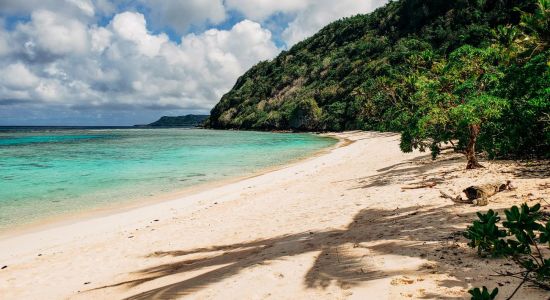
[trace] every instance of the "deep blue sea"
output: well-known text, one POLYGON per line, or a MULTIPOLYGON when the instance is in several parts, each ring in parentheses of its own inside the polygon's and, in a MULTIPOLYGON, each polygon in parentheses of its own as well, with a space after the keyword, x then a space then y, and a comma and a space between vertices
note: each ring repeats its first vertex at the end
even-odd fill
POLYGON ((40 221, 48 218, 72 214, 92 209, 145 200, 180 190, 186 187, 208 182, 251 174, 265 168, 283 164, 306 156, 335 143, 334 139, 308 134, 254 132, 246 131, 222 131, 178 128, 168 129, 113 128, 101 127, 88 128, 66 127, 0 127, 0 231, 40 221))

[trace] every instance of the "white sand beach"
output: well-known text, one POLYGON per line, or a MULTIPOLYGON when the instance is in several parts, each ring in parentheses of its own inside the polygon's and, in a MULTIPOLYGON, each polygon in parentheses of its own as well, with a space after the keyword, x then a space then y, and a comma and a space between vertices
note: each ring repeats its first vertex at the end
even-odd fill
MULTIPOLYGON (((530 172, 528 177, 522 170, 523 165, 512 162, 484 162, 486 169, 466 171, 464 158, 461 154, 447 153, 432 162, 429 153, 402 153, 399 148, 399 136, 395 134, 368 132, 347 132, 334 135, 350 141, 321 155, 257 176, 191 193, 172 200, 7 237, 0 240, 0 274, 0 299, 172 299, 176 298, 211 299, 456 299, 470 298, 466 291, 473 286, 499 287, 501 296, 510 294, 518 282, 513 279, 495 276, 495 271, 513 271, 515 267, 503 260, 477 258, 475 250, 468 248, 461 233, 475 217, 475 212, 505 208, 525 202, 540 203, 548 208, 550 189, 539 187, 550 180, 542 173, 530 172), (455 194, 469 185, 511 179, 518 190, 500 193, 491 198, 488 207, 461 205, 440 197, 440 190, 455 194), (435 182, 435 187, 404 190, 400 187, 421 182, 435 182)), ((548 299, 548 293, 525 285, 516 299, 548 299)))

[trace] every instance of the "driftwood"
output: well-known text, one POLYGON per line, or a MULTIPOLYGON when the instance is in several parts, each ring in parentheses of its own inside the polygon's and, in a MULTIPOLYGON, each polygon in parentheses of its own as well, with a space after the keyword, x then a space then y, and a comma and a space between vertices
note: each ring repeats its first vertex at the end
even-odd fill
POLYGON ((461 195, 454 197, 440 190, 441 197, 449 199, 457 203, 463 203, 472 204, 476 206, 484 206, 488 204, 488 198, 494 195, 499 192, 507 190, 511 190, 515 189, 509 180, 504 183, 500 183, 486 184, 467 187, 467 188, 462 191, 466 195, 466 199, 462 199, 461 195))
POLYGON ((429 188, 433 188, 438 183, 434 182, 424 182, 426 183, 421 183, 417 184, 409 185, 401 187, 401 189, 412 189, 429 188))
POLYGON ((463 202, 463 201, 460 195, 458 195, 455 197, 452 196, 440 190, 440 193, 442 198, 446 198, 458 203, 472 203, 470 202, 463 202))

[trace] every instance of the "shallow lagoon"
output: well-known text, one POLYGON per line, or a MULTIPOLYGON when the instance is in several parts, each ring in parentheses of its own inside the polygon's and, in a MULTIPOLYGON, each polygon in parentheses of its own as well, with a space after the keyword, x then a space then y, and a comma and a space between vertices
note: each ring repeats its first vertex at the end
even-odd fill
POLYGON ((309 155, 335 143, 334 139, 307 134, 271 133, 243 131, 219 131, 195 129, 77 129, 33 128, 10 129, 0 129, 0 231, 41 220, 50 217, 66 215, 93 209, 151 199, 192 186, 207 182, 247 175, 269 167, 283 164, 309 155))

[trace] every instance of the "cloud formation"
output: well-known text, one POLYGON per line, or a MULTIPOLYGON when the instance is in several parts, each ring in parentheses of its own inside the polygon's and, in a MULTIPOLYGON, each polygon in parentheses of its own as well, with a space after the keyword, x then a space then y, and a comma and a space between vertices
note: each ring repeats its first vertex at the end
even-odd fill
POLYGON ((386 0, 359 1, 355 0, 341 0, 337 1, 329 0, 314 0, 304 9, 299 11, 295 19, 289 23, 287 28, 283 31, 282 36, 288 46, 293 45, 302 40, 312 35, 321 29, 326 25, 341 18, 358 14, 370 12, 387 2, 386 0))
POLYGON ((152 21, 156 27, 169 27, 179 33, 185 32, 191 25, 202 24, 217 24, 225 20, 226 16, 225 8, 222 0, 189 0, 185 1, 177 0, 142 0, 142 3, 150 8, 152 21))
POLYGON ((279 0, 275 1, 269 0, 225 0, 229 9, 233 9, 239 11, 251 20, 262 21, 274 14, 279 13, 294 13, 307 8, 314 1, 310 0, 304 0, 300 1, 292 0, 279 0))
POLYGON ((76 20, 60 16, 50 11, 41 10, 33 13, 29 22, 18 25, 7 37, 21 46, 10 55, 21 62, 7 65, 8 60, 2 60, 4 71, 0 98, 43 101, 58 101, 81 108, 114 104, 160 106, 174 106, 193 109, 209 109, 232 84, 237 77, 256 62, 274 57, 278 51, 271 39, 271 34, 257 23, 245 20, 238 23, 228 30, 212 29, 200 34, 191 33, 183 36, 179 43, 171 41, 166 34, 152 34, 148 29, 144 15, 133 12, 125 12, 115 15, 106 27, 84 25, 76 20))
POLYGON ((258 21, 262 21, 275 14, 294 14, 293 20, 287 24, 282 34, 282 38, 289 47, 302 40, 312 35, 323 27, 331 22, 341 18, 358 14, 370 12, 387 2, 387 0, 340 0, 336 1, 330 0, 304 0, 300 1, 292 0, 280 0, 276 1, 266 0, 226 0, 227 6, 241 12, 248 18, 258 21))
MULTIPOLYGON (((341 17, 371 10, 382 2, 350 0, 332 1, 324 0, 280 1, 254 0, 138 0, 24 0, 18 1, 0 0, 0 34, 0 67, 3 71, 0 75, 0 121, 17 123, 15 115, 24 111, 29 116, 46 120, 78 114, 86 119, 91 115, 102 123, 121 123, 133 121, 105 122, 105 118, 110 118, 117 113, 136 114, 135 119, 143 118, 144 111, 163 111, 207 112, 248 68, 260 61, 275 57, 285 46, 273 42, 282 40, 291 45, 312 34, 331 21, 341 17), (266 25, 276 14, 285 14, 290 22, 277 25, 284 29, 281 36, 274 37, 266 25), (233 12, 243 15, 236 19, 233 12)), ((151 113, 150 119, 158 118, 158 113, 151 113)))

